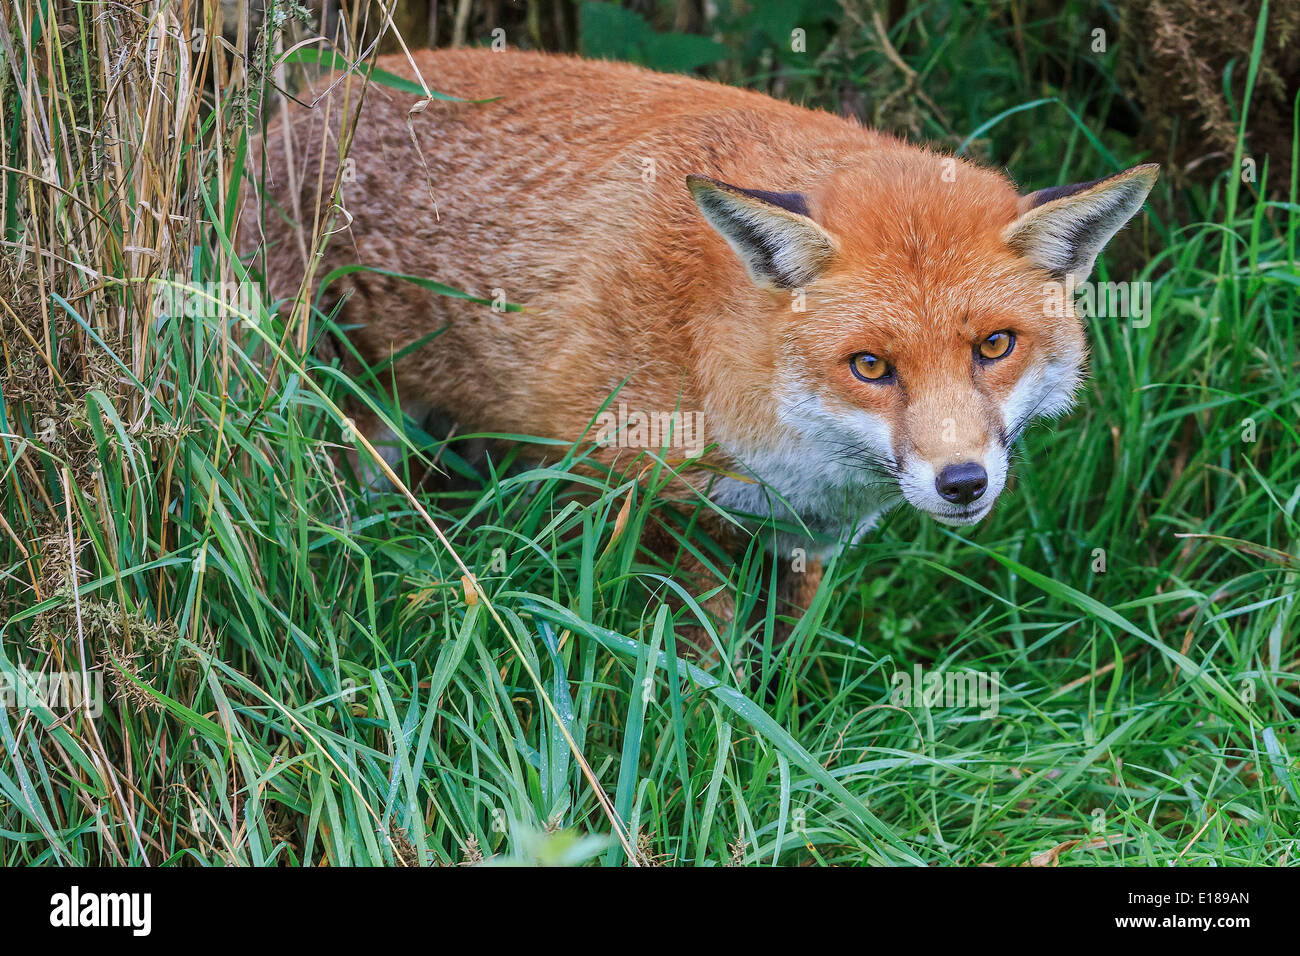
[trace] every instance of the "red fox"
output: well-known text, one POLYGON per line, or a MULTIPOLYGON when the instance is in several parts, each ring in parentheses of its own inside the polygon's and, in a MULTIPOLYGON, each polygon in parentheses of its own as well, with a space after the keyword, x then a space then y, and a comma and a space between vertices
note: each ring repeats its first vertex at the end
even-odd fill
MULTIPOLYGON (((394 368, 398 391, 409 407, 432 406, 467 430, 601 441, 599 457, 616 465, 690 433, 683 479, 752 525, 772 516, 808 530, 821 555, 861 538, 887 509, 902 501, 950 525, 970 525, 987 515, 1007 482, 1009 449, 1032 419, 1066 412, 1086 370, 1085 335, 1071 308, 1045 309, 1050 284, 1085 280, 1103 246, 1140 209, 1158 174, 1156 165, 1139 166, 1101 180, 1020 195, 1005 175, 868 130, 856 122, 721 84, 622 64, 527 52, 443 49, 413 54, 413 64, 427 88, 465 101, 429 101, 372 81, 359 108, 332 76, 276 120, 264 141, 265 227, 267 278, 273 296, 295 296, 311 256, 289 222, 329 224, 333 234, 313 275, 352 263, 429 278, 480 297, 521 304, 523 312, 497 311, 370 271, 351 273, 344 320, 365 359, 381 361, 446 325, 445 333, 399 358, 394 368), (358 117, 344 167, 340 117, 358 117), (596 416, 613 394, 602 435, 596 416)), ((788 589, 804 605, 820 580, 817 564, 788 589)), ((403 55, 379 58, 379 69, 414 80, 411 61, 403 55)), ((808 539, 791 533, 776 539, 778 552, 808 539)))

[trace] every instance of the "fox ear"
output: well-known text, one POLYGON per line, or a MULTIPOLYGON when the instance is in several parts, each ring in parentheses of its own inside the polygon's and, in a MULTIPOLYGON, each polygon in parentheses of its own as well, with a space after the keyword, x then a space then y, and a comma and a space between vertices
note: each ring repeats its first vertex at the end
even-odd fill
POLYGON ((1140 208, 1156 180, 1159 166, 1147 163, 1098 181, 1044 189, 1022 197, 1020 201, 1020 217, 1003 232, 1003 240, 1013 249, 1060 280, 1069 276, 1079 283, 1087 278, 1101 249, 1140 208))
POLYGON ((831 235, 810 217, 806 199, 801 193, 785 193, 743 189, 698 175, 690 175, 685 182, 705 219, 729 243, 757 285, 783 289, 795 288, 808 284, 823 273, 835 254, 835 243, 831 235))

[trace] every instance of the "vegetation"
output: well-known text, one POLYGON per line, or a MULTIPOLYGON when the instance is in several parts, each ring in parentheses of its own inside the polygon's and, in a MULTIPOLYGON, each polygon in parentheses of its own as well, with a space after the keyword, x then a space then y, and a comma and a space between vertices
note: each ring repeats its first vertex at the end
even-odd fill
MULTIPOLYGON (((1257 151, 1251 116, 1259 78, 1279 76, 1267 4, 1253 14, 1248 56, 1229 57, 1223 89, 1234 144, 1167 167, 1148 210, 1102 262, 1100 278, 1150 281, 1150 319, 1091 321, 1092 376, 1076 413, 1022 439, 1015 485, 983 525, 953 531, 904 510, 830 567, 814 608, 780 645, 770 615, 719 633, 738 665, 706 672, 682 657, 681 629, 697 619, 697 599, 637 545, 640 528, 663 519, 666 466, 650 455, 637 481, 577 474, 587 448, 553 449, 549 468, 502 460, 477 473, 459 452, 468 436, 433 438, 409 423, 391 489, 367 488, 339 450, 375 451, 347 428, 343 409, 358 399, 391 408, 383 367, 352 375, 311 347, 333 316, 226 295, 250 287, 232 247, 248 138, 312 62, 292 45, 319 28, 308 9, 277 0, 265 10, 154 0, 129 5, 17 0, 0 21, 0 670, 11 688, 30 674, 103 673, 107 699, 99 716, 34 698, 0 709, 0 861, 6 864, 423 865, 493 861, 670 864, 1289 864, 1300 832, 1299 701, 1300 450, 1295 100, 1284 155, 1257 151), (998 710, 893 703, 894 675, 935 672, 996 674, 998 710), (432 492, 418 481, 426 461, 462 473, 461 490, 432 492)), ((1034 187, 1091 179, 1154 156, 1140 88, 1123 87, 1116 66, 1151 39, 1070 2, 1047 14, 1033 5, 766 3, 721 2, 712 22, 694 5, 529 4, 520 43, 560 33, 585 51, 712 75, 853 115, 1000 164, 1034 187)), ((379 6, 357 3, 326 30, 349 60, 386 24, 379 6)), ((756 546, 729 573, 743 605, 772 588, 756 546)), ((481 5, 464 4, 463 35, 478 43, 481 5)), ((723 558, 685 528, 690 548, 723 558)))

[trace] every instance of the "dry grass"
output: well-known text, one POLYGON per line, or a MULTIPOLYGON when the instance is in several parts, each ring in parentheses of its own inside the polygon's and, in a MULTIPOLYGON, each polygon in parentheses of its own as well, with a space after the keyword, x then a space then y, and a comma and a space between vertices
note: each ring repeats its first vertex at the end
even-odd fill
MULTIPOLYGON (((314 282, 287 303, 233 308, 225 290, 251 288, 233 249, 248 136, 305 78, 283 55, 314 29, 288 2, 252 20, 242 4, 15 2, 0 22, 0 674, 105 672, 104 714, 43 704, 0 710, 0 852, 6 864, 448 865, 496 860, 724 865, 766 863, 1275 863, 1296 861, 1297 576, 1297 214, 1220 171, 1214 191, 1172 194, 1204 214, 1133 231, 1156 296, 1148 329, 1097 322, 1090 331, 1096 377, 1079 412, 1053 431, 1027 437, 1016 488, 991 521, 963 538, 902 513, 828 571, 819 604, 786 647, 760 647, 768 621, 720 634, 747 676, 705 675, 674 658, 679 606, 665 600, 663 573, 635 544, 658 500, 654 481, 593 487, 580 504, 572 497, 574 450, 552 467, 481 475, 455 495, 413 494, 400 481, 416 455, 455 461, 455 446, 414 433, 391 494, 367 489, 337 452, 344 444, 379 457, 344 425, 339 406, 365 389, 310 343, 332 318, 311 309, 314 282), (916 665, 1003 674, 1002 712, 986 722, 959 708, 888 707, 892 675, 916 665), (202 289, 196 315, 159 303, 166 290, 202 289), (1089 570, 1100 547, 1110 570, 1089 570)), ((1069 2, 1059 20, 992 24, 970 4, 921 3, 873 37, 823 22, 812 69, 796 69, 748 48, 719 70, 731 80, 884 118, 935 140, 969 136, 1028 179, 1086 180, 1141 158, 1130 140, 1076 119, 1106 115, 1115 93, 1084 47, 1057 54, 1090 8, 1069 2), (1043 96, 1045 67, 1059 59, 1077 83, 1055 100, 1043 96), (872 85, 901 77, 915 88, 893 97, 872 85)), ((382 7, 358 1, 331 45, 359 59, 383 31, 382 7)), ((527 38, 573 44, 576 24, 565 12, 525 20, 527 38)), ((499 17, 540 10, 464 4, 467 37, 499 17)), ((730 569, 740 595, 768 588, 754 561, 730 569)), ((319 247, 331 223, 301 223, 303 248, 319 247)), ((707 27, 696 4, 662 27, 707 27)), ((759 27, 729 20, 737 50, 759 27)), ((868 4, 844 4, 873 24, 868 4)))

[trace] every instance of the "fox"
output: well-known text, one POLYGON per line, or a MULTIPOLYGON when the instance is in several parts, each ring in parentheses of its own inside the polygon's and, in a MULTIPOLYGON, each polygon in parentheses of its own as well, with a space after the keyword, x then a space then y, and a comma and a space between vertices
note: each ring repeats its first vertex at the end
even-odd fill
MULTIPOLYGON (((1067 413, 1087 372, 1086 331, 1070 300, 1047 290, 1086 282, 1102 249, 1142 208, 1159 168, 1144 164, 1094 181, 1021 193, 1005 173, 874 130, 848 118, 701 78, 660 73, 630 64, 518 50, 442 49, 376 58, 376 69, 407 82, 400 88, 371 79, 358 101, 356 77, 328 74, 274 118, 254 153, 257 223, 241 228, 247 249, 260 251, 271 296, 296 297, 308 279, 355 263, 381 270, 348 273, 341 308, 352 346, 371 364, 399 356, 389 372, 408 415, 435 414, 464 430, 589 442, 597 417, 617 404, 625 421, 691 421, 692 445, 677 477, 703 501, 706 530, 732 549, 764 527, 781 527, 766 546, 774 556, 804 546, 812 560, 797 573, 782 565, 780 595, 797 617, 817 592, 824 560, 866 537, 889 509, 905 504, 948 526, 969 526, 985 518, 1007 486, 1012 448, 1030 422, 1067 413), (504 311, 416 286, 400 276, 427 277, 479 299, 510 301, 519 311, 504 311), (303 239, 303 223, 331 235, 321 250, 303 239)), ((595 446, 594 457, 612 467, 634 467, 636 441, 614 440, 595 446)), ((724 593, 708 609, 723 622, 735 609, 724 593)))

